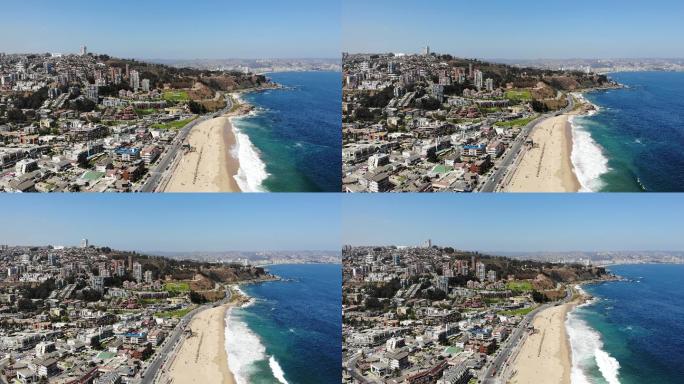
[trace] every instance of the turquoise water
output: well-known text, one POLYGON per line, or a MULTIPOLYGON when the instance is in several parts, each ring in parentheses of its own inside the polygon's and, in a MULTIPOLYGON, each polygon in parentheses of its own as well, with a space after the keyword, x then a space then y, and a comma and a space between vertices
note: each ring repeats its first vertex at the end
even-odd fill
POLYGON ((571 312, 568 321, 568 331, 572 344, 574 334, 576 342, 573 346, 573 365, 583 365, 581 372, 573 371, 573 383, 621 383, 625 384, 648 383, 684 383, 684 288, 681 283, 684 279, 684 265, 630 265, 610 267, 611 271, 629 280, 622 282, 611 282, 585 287, 587 291, 596 297, 596 301, 571 312))
MULTIPOLYGON (((243 98, 249 103, 257 107, 257 113, 251 116, 235 120, 236 127, 247 135, 265 166, 265 170, 268 175, 263 181, 262 172, 252 164, 245 164, 246 179, 253 179, 252 184, 261 184, 261 189, 276 192, 307 192, 312 191, 337 192, 341 190, 341 72, 294 72, 290 73, 273 73, 266 76, 287 88, 247 94, 243 98)), ((241 157, 241 166, 248 161, 241 157)))
POLYGON ((252 305, 239 309, 233 309, 229 315, 227 341, 230 366, 239 383, 266 383, 337 384, 341 382, 341 265, 279 265, 266 268, 271 272, 287 280, 246 286, 242 288, 255 301, 252 305), (231 343, 240 348, 231 350, 231 343))
MULTIPOLYGON (((595 116, 575 118, 575 126, 588 132, 595 143, 588 142, 588 137, 581 137, 579 158, 586 158, 583 171, 578 176, 581 182, 585 173, 585 184, 591 184, 591 190, 633 192, 643 191, 664 192, 684 192, 684 152, 680 148, 684 140, 684 73, 660 72, 612 73, 608 76, 630 88, 595 92, 585 95, 590 101, 601 108, 595 116), (592 144, 598 144, 607 164, 603 165, 592 144)), ((574 151, 579 148, 576 142, 574 151)))

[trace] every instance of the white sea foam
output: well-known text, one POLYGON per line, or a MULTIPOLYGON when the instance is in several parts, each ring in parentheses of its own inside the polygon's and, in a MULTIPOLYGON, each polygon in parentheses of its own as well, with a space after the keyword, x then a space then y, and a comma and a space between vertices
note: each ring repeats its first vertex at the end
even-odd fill
MULTIPOLYGON (((582 319, 572 310, 567 316, 565 325, 570 342, 572 355, 571 384, 588 384, 593 382, 588 372, 596 366, 605 381, 610 384, 619 384, 619 373, 620 365, 618 361, 603 349, 603 344, 600 334, 589 326, 587 322, 582 319)), ((590 305, 593 301, 578 307, 590 305)))
POLYGON ((275 378, 282 384, 288 384, 287 380, 285 379, 284 372, 274 356, 270 356, 269 361, 269 366, 275 378))
POLYGON ((237 384, 246 384, 250 382, 250 376, 254 371, 254 363, 258 361, 266 359, 266 350, 259 337, 250 330, 246 324, 235 316, 232 308, 227 311, 226 317, 225 340, 225 348, 227 353, 229 368, 235 378, 237 384))
MULTIPOLYGON (((250 377, 255 371, 254 363, 267 360, 273 376, 280 384, 289 384, 285 378, 285 374, 282 368, 277 361, 274 356, 270 356, 266 353, 266 349, 261 340, 247 325, 247 324, 233 313, 235 308, 231 308, 226 312, 225 323, 225 348, 228 358, 228 366, 235 379, 238 384, 247 384, 251 381, 250 377)), ((252 298, 248 303, 242 306, 242 308, 255 304, 252 298)), ((244 293, 238 288, 236 289, 241 293, 244 293)))
POLYGON ((582 126, 576 123, 575 116, 571 116, 569 119, 571 126, 573 145, 571 156, 574 171, 581 186, 580 192, 591 192, 598 191, 603 185, 600 179, 601 176, 609 171, 608 160, 605 156, 602 149, 596 141, 592 138, 590 133, 582 126))
POLYGON ((231 118, 231 122, 236 139, 236 146, 231 149, 231 154, 239 160, 239 168, 238 173, 234 177, 242 192, 267 192, 261 183, 269 176, 266 170, 266 165, 260 157, 258 151, 251 141, 248 135, 241 131, 239 127, 236 123, 240 120, 231 118))

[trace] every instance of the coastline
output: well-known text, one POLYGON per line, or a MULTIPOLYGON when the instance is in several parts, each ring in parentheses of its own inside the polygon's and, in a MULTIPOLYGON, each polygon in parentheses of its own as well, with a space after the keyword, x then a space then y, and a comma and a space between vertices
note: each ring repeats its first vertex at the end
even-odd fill
POLYGON ((512 365, 512 376, 510 382, 521 384, 525 383, 554 384, 558 383, 570 384, 573 370, 572 347, 567 328, 567 321, 569 313, 577 307, 587 302, 589 296, 580 291, 579 296, 564 304, 547 308, 536 315, 532 321, 535 331, 526 338, 512 365))
POLYGON ((606 90, 619 89, 624 87, 612 87, 608 88, 594 88, 571 93, 577 104, 573 110, 560 115, 547 118, 535 126, 529 137, 534 143, 525 149, 509 180, 503 188, 504 192, 595 192, 601 189, 599 177, 608 171, 608 159, 603 155, 603 150, 583 127, 575 122, 576 117, 594 116, 601 109, 584 97, 583 93, 606 90))
POLYGON ((174 381, 185 383, 199 383, 203 384, 217 382, 225 384, 237 384, 235 377, 230 369, 225 344, 225 324, 224 320, 226 313, 231 310, 234 304, 227 304, 208 309, 196 315, 187 328, 192 330, 192 334, 184 339, 168 371, 168 376, 172 377, 174 381))
POLYGON ((573 147, 572 128, 568 117, 573 113, 548 118, 538 124, 534 128, 530 135, 533 145, 525 150, 520 161, 514 170, 503 191, 508 192, 576 192, 580 190, 580 184, 575 174, 571 160, 571 155, 573 147))
POLYGON ((230 149, 236 145, 236 138, 229 114, 205 121, 194 127, 187 138, 187 143, 193 148, 184 152, 174 170, 164 192, 241 192, 241 189, 232 177, 237 174, 240 167, 239 160, 232 155, 230 149))
POLYGON ((262 92, 274 89, 280 89, 283 87, 279 85, 271 88, 243 90, 230 94, 235 101, 235 108, 240 112, 229 117, 233 137, 235 138, 234 143, 230 148, 230 153, 233 158, 238 159, 238 167, 232 175, 231 180, 244 192, 268 192, 263 186, 263 182, 267 179, 269 175, 266 170, 266 165, 262 159, 258 149, 251 141, 248 135, 241 130, 239 126, 239 120, 247 117, 256 115, 255 107, 243 100, 241 95, 254 92, 262 92))
POLYGON ((224 348, 230 372, 233 372, 235 380, 234 384, 248 384, 251 380, 250 376, 253 372, 251 365, 259 361, 267 361, 272 375, 278 382, 287 384, 282 368, 274 356, 269 356, 266 351, 266 347, 261 339, 249 326, 247 322, 240 318, 234 319, 232 310, 250 307, 256 303, 256 299, 248 295, 242 290, 240 286, 272 281, 281 281, 281 277, 275 276, 270 279, 245 281, 232 286, 237 304, 227 309, 225 313, 225 319, 223 332, 224 348))

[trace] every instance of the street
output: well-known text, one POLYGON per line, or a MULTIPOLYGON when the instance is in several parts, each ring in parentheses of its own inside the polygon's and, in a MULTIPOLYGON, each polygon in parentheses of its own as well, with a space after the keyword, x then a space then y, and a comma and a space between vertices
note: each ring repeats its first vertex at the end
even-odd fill
POLYGON ((194 126, 200 123, 217 117, 227 113, 233 108, 233 101, 229 96, 226 100, 228 105, 222 111, 211 113, 194 120, 183 127, 175 138, 169 147, 161 156, 154 169, 150 170, 148 174, 148 178, 140 188, 139 192, 157 192, 163 177, 168 171, 174 171, 170 167, 182 149, 183 144, 194 126))
POLYGON ((501 182, 511 166, 516 160, 525 141, 535 126, 547 119, 553 117, 572 111, 575 107, 574 100, 571 95, 567 95, 568 105, 560 111, 545 114, 532 121, 525 126, 521 132, 513 142, 511 146, 498 165, 498 169, 491 175, 480 189, 481 192, 494 192, 501 182))

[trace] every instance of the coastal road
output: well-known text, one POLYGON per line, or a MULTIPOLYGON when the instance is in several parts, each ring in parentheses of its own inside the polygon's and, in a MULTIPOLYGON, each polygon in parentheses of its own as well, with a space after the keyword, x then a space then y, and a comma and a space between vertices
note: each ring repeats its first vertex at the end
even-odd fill
POLYGON ((535 126, 547 119, 553 117, 572 111, 575 106, 574 100, 571 95, 567 95, 568 104, 565 108, 559 111, 545 114, 537 118, 526 125, 521 132, 513 142, 511 146, 499 164, 497 169, 487 180, 480 190, 480 192, 494 192, 501 182, 512 164, 515 162, 522 147, 527 138, 535 126))
POLYGON ((561 302, 549 303, 540 306, 526 315, 512 334, 508 338, 502 347, 495 356, 494 360, 490 364, 484 373, 482 383, 487 384, 498 384, 503 382, 500 375, 505 367, 505 365, 513 362, 508 360, 516 349, 521 347, 520 343, 526 331, 528 325, 538 313, 553 306, 566 304, 572 297, 572 290, 568 286, 566 289, 566 296, 561 302))
POLYGON ((232 297, 232 293, 229 288, 226 292, 226 298, 217 303, 206 304, 193 310, 184 316, 176 327, 166 339, 161 349, 154 354, 152 359, 142 375, 141 384, 153 384, 158 373, 164 366, 164 364, 172 358, 175 348, 182 337, 186 327, 190 322, 194 316, 203 311, 214 307, 218 305, 223 305, 229 303, 232 297))
POLYGON ((200 123, 227 113, 233 108, 233 102, 231 97, 226 98, 227 106, 221 111, 205 115, 187 124, 181 129, 168 148, 162 155, 155 168, 148 173, 148 178, 140 188, 139 192, 157 192, 163 177, 167 172, 174 171, 170 167, 182 149, 182 146, 193 127, 200 123))
POLYGON ((357 361, 361 355, 361 352, 351 357, 346 363, 346 367, 350 374, 354 379, 356 383, 363 384, 368 384, 372 382, 365 377, 361 373, 356 366, 357 361))

